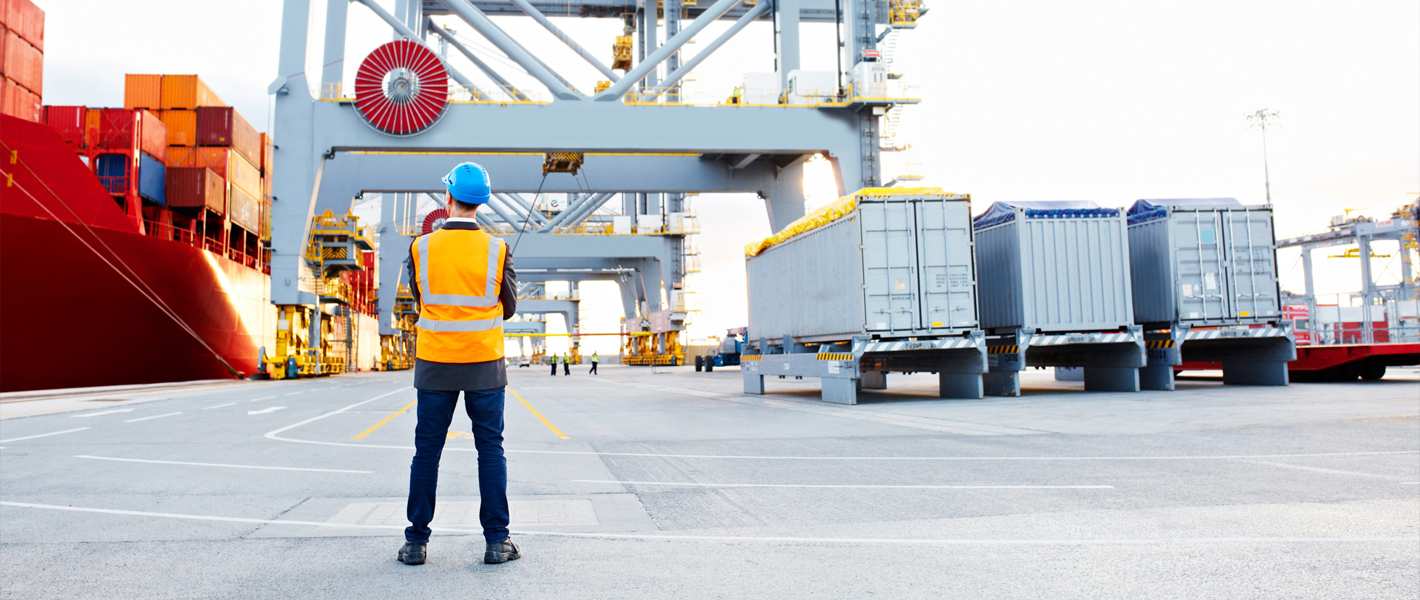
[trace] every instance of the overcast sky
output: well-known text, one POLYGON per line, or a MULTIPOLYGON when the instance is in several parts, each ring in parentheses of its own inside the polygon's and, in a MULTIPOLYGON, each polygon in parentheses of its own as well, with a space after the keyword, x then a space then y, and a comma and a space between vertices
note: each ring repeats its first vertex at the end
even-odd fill
MULTIPOLYGON (((1352 208, 1383 216, 1420 193, 1420 4, 1412 0, 1332 2, 1230 0, 1171 3, 1128 1, 927 1, 930 11, 917 29, 900 34, 895 69, 920 87, 923 102, 902 114, 911 151, 889 159, 888 178, 913 161, 928 183, 971 194, 976 213, 1002 200, 1089 199, 1106 206, 1125 206, 1140 198, 1235 197, 1247 203, 1265 202, 1260 135, 1247 129, 1244 114, 1266 107, 1281 112, 1281 128, 1269 133, 1268 146, 1279 237, 1325 228, 1328 217, 1352 208)), ((36 0, 47 13, 45 103, 121 106, 124 72, 197 73, 261 130, 269 120, 267 86, 276 76, 281 2, 273 1, 146 0, 140 10, 131 3, 93 0, 36 0)), ((746 323, 742 246, 770 232, 760 200, 738 196, 699 196, 694 203, 704 230, 696 239, 705 268, 692 282, 705 308, 692 331, 697 338, 746 323)), ((756 24, 702 65, 688 85, 692 98, 710 100, 727 97, 746 71, 773 70, 769 26, 756 24)), ((504 20, 503 25, 580 87, 590 89, 598 74, 527 20, 504 20)), ((366 8, 352 4, 346 72, 390 34, 366 8)), ((612 287, 587 286, 583 331, 615 331, 619 307, 612 287)), ((607 54, 618 20, 557 19, 592 52, 607 54)), ((805 25, 804 69, 831 69, 834 64, 832 27, 805 25)), ((1355 262, 1318 259, 1322 292, 1353 291, 1355 262)), ((814 167, 810 205, 825 203, 834 196, 826 169, 814 167)), ((1296 252, 1280 256, 1284 287, 1301 289, 1296 252)), ((1377 272, 1397 271, 1393 258, 1376 258, 1377 272)), ((700 35, 701 47, 728 24, 717 24, 700 35)))

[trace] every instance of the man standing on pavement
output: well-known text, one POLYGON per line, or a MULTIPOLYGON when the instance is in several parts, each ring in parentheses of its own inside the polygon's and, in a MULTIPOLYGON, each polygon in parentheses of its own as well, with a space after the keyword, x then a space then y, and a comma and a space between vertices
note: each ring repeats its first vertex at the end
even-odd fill
POLYGON ((564 376, 570 376, 570 355, 564 352, 562 361, 564 373, 564 376))
POLYGON ((553 354, 545 358, 547 358, 551 366, 551 376, 556 376, 557 373, 558 363, 561 358, 557 355, 553 354))
POLYGON ((599 357, 595 350, 591 358, 591 368, 589 374, 597 375, 597 369, 599 357))
POLYGON ((440 229, 415 239, 405 262, 405 275, 420 309, 414 379, 417 396, 416 452, 411 467, 407 515, 410 523, 397 559, 408 565, 425 564, 434 513, 439 462, 461 391, 477 448, 481 522, 486 543, 484 563, 497 564, 520 558, 519 548, 509 539, 510 512, 506 495, 507 471, 503 447, 504 390, 507 379, 504 357, 503 320, 515 314, 517 291, 516 276, 506 243, 479 229, 474 217, 477 206, 488 203, 491 192, 487 171, 477 164, 465 162, 454 168, 444 179, 448 218, 440 229))

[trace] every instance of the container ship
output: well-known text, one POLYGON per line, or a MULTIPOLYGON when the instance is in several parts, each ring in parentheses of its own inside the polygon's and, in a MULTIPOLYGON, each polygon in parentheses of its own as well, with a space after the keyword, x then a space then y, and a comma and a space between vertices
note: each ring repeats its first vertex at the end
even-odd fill
MULTIPOLYGON (((269 216, 273 141, 246 121, 196 75, 126 74, 123 108, 43 105, 42 95, 44 13, 28 0, 0 0, 3 78, 0 101, 0 173, 0 335, 0 392, 260 376, 263 356, 274 347, 277 314, 269 301, 269 216)), ((367 270, 341 274, 344 302, 328 315, 321 344, 334 344, 350 370, 373 366, 380 345, 375 324, 375 277, 367 270)), ((374 266, 373 253, 367 253, 363 264, 374 266)))

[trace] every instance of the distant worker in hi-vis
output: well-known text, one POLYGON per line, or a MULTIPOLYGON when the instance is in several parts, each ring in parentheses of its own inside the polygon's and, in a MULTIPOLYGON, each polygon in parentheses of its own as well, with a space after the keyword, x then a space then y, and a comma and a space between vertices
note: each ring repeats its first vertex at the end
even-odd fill
POLYGON ((560 357, 554 354, 547 357, 551 366, 551 376, 556 376, 560 357))
POLYGON ((407 515, 411 524, 405 531, 406 542, 397 555, 400 561, 411 566, 425 563, 435 508, 439 461, 461 391, 477 449, 480 518, 486 543, 484 563, 496 564, 520 558, 519 548, 509 539, 510 512, 506 495, 507 469, 503 448, 504 392, 507 380, 504 357, 503 321, 515 314, 517 281, 507 245, 479 228, 474 218, 477 207, 488 202, 491 193, 488 173, 480 165, 464 162, 445 176, 447 221, 433 233, 415 238, 405 265, 405 274, 420 310, 414 380, 417 396, 416 452, 412 462, 407 515))
POLYGON ((569 353, 565 353, 562 357, 562 361, 564 376, 570 376, 570 364, 571 362, 569 353))
POLYGON ((594 351, 591 357, 591 368, 588 374, 597 374, 597 369, 599 358, 597 352, 594 351))

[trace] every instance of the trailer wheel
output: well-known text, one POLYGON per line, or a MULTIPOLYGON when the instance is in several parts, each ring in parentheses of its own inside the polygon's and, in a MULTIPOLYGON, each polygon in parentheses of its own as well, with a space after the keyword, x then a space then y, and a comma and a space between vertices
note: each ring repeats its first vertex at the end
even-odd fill
POLYGON ((1363 380, 1370 381, 1377 381, 1384 377, 1386 370, 1386 364, 1367 363, 1361 367, 1361 372, 1360 376, 1363 380))

